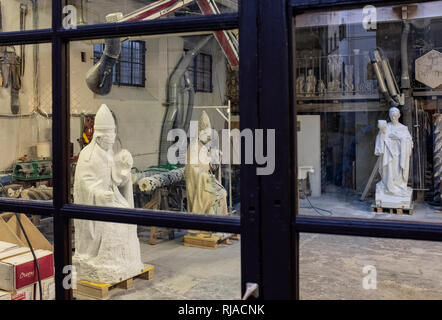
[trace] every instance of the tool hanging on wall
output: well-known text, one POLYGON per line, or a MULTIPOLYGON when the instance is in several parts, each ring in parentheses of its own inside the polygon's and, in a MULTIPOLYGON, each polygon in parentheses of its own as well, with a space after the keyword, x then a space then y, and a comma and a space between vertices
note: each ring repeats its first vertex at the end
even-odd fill
POLYGON ((20 109, 19 106, 19 91, 21 88, 21 77, 20 73, 21 59, 16 53, 15 51, 15 47, 11 47, 14 51, 8 51, 7 48, 9 47, 5 47, 0 57, 1 68, 1 72, 3 77, 2 87, 7 88, 10 86, 11 94, 11 110, 12 114, 18 114, 20 109))
MULTIPOLYGON (((21 31, 26 30, 26 16, 28 12, 28 5, 26 4, 20 4, 20 29, 21 31)), ((20 75, 23 76, 25 71, 25 45, 21 45, 20 48, 20 55, 21 59, 20 70, 20 75)))

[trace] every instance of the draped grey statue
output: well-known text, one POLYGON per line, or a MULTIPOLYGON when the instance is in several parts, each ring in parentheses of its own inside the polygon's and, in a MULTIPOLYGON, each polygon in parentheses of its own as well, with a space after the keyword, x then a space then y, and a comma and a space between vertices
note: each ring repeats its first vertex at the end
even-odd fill
POLYGON ((412 196, 412 189, 407 186, 409 173, 410 158, 413 146, 412 138, 407 127, 399 122, 400 114, 399 109, 392 107, 389 111, 391 122, 388 123, 384 120, 379 120, 378 124, 379 130, 376 140, 375 151, 375 155, 379 156, 379 172, 382 179, 376 186, 376 205, 380 207, 389 208, 411 208, 412 196))

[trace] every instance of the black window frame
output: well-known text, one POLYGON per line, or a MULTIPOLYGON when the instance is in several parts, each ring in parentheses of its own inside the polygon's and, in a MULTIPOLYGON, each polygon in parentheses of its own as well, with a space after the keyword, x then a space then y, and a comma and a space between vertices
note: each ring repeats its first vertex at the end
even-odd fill
MULTIPOLYGON (((123 54, 123 49, 114 67, 113 82, 114 85, 128 87, 145 87, 146 77, 145 79, 146 63, 146 48, 145 41, 138 40, 130 41, 132 40, 127 40, 122 42, 123 47, 126 44, 130 44, 130 57, 126 60, 123 54), (122 80, 122 74, 123 72, 122 63, 127 63, 130 67, 130 80, 126 82, 122 80), (134 77, 134 66, 139 64, 139 73, 140 83, 136 83, 134 77), (138 62, 134 60, 133 54, 136 49, 139 51, 140 61, 138 62), (134 48, 134 42, 139 44, 139 48, 134 48)), ((94 65, 98 62, 104 50, 104 44, 94 44, 94 65), (100 46, 100 51, 95 50, 96 46, 100 46)))
POLYGON ((165 18, 156 20, 79 26, 75 29, 64 29, 62 25, 63 18, 62 9, 67 4, 67 0, 52 0, 52 28, 46 29, 6 32, 0 32, 0 45, 14 45, 44 43, 52 43, 52 101, 53 105, 52 120, 53 180, 53 204, 4 199, 0 199, 0 211, 17 212, 48 217, 53 217, 56 300, 72 300, 72 290, 64 290, 63 285, 63 267, 72 263, 71 258, 72 249, 71 244, 71 219, 83 219, 126 223, 142 225, 188 229, 211 230, 217 232, 242 233, 242 227, 239 219, 231 217, 212 217, 151 210, 129 210, 114 208, 97 207, 76 205, 69 202, 70 167, 70 134, 69 77, 69 43, 73 41, 99 39, 115 37, 123 38, 129 36, 175 34, 235 29, 239 28, 239 14, 223 14, 206 16, 165 18))
MULTIPOLYGON (((299 209, 296 209, 292 222, 292 248, 296 252, 291 262, 296 275, 292 282, 293 294, 294 298, 299 299, 299 233, 306 233, 330 234, 334 235, 356 236, 384 238, 418 240, 437 241, 442 241, 442 223, 407 222, 403 221, 379 220, 374 221, 366 219, 348 218, 337 218, 303 216, 299 215, 299 209)), ((295 92, 294 88, 295 48, 294 19, 296 15, 307 11, 312 12, 320 12, 326 10, 336 10, 339 6, 339 10, 358 8, 368 5, 378 6, 381 5, 401 5, 409 3, 427 2, 424 0, 419 0, 413 1, 409 0, 395 1, 375 0, 370 1, 348 0, 289 0, 288 5, 288 13, 287 17, 289 48, 290 81, 289 96, 290 103, 291 131, 292 136, 290 140, 295 150, 296 150, 296 138, 297 133, 293 126, 295 124, 296 104, 295 92)), ((297 164, 296 163, 296 151, 295 151, 291 151, 293 164, 297 164)), ((294 185, 293 199, 297 199, 297 185, 294 185)), ((295 207, 298 208, 297 200, 295 200, 295 207)), ((293 168, 296 172, 296 165, 293 168)))

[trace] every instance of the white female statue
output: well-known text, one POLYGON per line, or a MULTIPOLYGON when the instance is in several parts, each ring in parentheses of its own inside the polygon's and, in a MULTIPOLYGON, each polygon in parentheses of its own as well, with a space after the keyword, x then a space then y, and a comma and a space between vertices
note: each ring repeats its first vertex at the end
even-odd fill
MULTIPOLYGON (((131 169, 133 162, 131 154, 126 150, 122 150, 114 156, 113 151, 113 146, 116 136, 116 129, 114 117, 107 106, 102 104, 95 117, 93 140, 80 153, 76 168, 74 186, 74 203, 79 204, 130 208, 134 208, 131 174, 131 169)), ((75 219, 74 223, 75 227, 75 254, 72 259, 77 271, 77 279, 105 283, 115 283, 132 277, 143 271, 144 266, 141 261, 139 240, 137 234, 137 226, 124 224, 75 219)))
POLYGON ((382 180, 376 186, 376 205, 380 207, 389 208, 411 208, 412 194, 412 189, 407 186, 409 171, 410 158, 413 146, 412 138, 407 127, 399 122, 400 112, 396 107, 392 107, 389 111, 391 122, 388 123, 384 120, 379 120, 378 126, 380 130, 376 138, 375 155, 380 156, 379 166, 379 170, 382 180))

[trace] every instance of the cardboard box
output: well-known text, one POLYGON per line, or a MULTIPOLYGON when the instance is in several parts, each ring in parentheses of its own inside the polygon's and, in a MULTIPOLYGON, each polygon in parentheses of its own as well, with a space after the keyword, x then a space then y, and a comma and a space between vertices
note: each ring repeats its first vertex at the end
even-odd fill
POLYGON ((2 241, 0 241, 0 253, 13 249, 18 247, 18 245, 16 244, 11 243, 2 241))
POLYGON ((0 292, 0 301, 3 300, 11 300, 11 294, 9 292, 1 291, 0 292))
MULTIPOLYGON (((11 213, 2 213, 0 216, 0 241, 6 242, 10 243, 15 244, 20 247, 28 247, 28 245, 24 235, 19 226, 17 219, 15 215, 11 213)), ((24 214, 20 214, 20 219, 28 237, 34 249, 38 249, 47 250, 53 252, 53 247, 40 231, 36 228, 30 220, 24 214)))
MULTIPOLYGON (((36 265, 35 265, 32 253, 26 253, 1 260, 0 261, 0 289, 7 291, 16 291, 32 284, 38 281, 38 277, 36 265)), ((54 267, 53 254, 51 251, 43 250, 34 250, 39 264, 41 280, 43 280, 54 276, 54 267)))
MULTIPOLYGON (((41 281, 42 287, 42 292, 43 300, 55 300, 55 282, 54 277, 52 277, 41 281)), ((36 300, 40 300, 39 284, 35 282, 35 290, 36 300)))
POLYGON ((13 249, 1 252, 0 253, 0 261, 6 259, 19 255, 30 252, 30 249, 25 247, 19 247, 13 249))
POLYGON ((32 285, 21 288, 21 289, 11 293, 11 300, 34 300, 35 288, 35 284, 32 284, 32 285))

